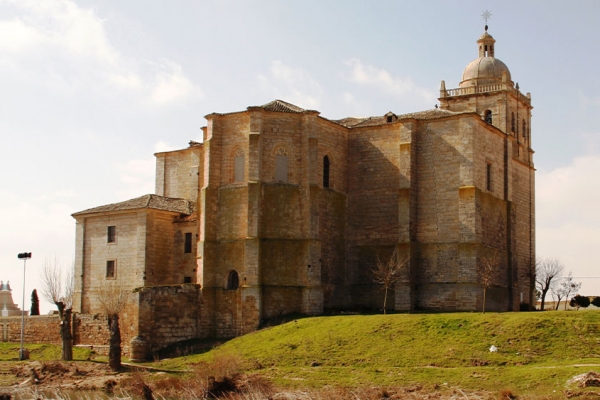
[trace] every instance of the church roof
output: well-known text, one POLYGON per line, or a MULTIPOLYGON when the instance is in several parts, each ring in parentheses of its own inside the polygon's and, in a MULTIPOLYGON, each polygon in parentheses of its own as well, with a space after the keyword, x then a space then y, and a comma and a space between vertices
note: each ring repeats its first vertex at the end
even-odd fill
POLYGON ((118 211, 142 209, 152 209, 173 212, 188 215, 192 214, 194 210, 194 203, 185 199, 177 198, 171 198, 152 194, 148 194, 143 196, 117 203, 100 206, 74 213, 72 216, 76 217, 76 216, 99 213, 118 211))
POLYGON ((306 110, 293 104, 280 100, 275 100, 261 106, 249 107, 250 108, 261 108, 267 111, 279 112, 296 113, 302 113, 308 110, 306 110))
MULTIPOLYGON (((418 120, 428 120, 447 117, 464 114, 468 114, 472 112, 455 112, 439 109, 432 109, 428 110, 398 115, 397 120, 417 119, 418 120)), ((352 128, 383 125, 387 124, 387 118, 384 114, 383 116, 361 117, 350 117, 332 121, 341 125, 352 128)))

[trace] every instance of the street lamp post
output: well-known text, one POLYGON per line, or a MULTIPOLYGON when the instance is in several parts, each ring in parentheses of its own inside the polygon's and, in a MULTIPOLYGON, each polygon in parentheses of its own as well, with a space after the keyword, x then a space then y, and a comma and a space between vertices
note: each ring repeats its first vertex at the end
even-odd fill
POLYGON ((24 347, 24 317, 25 309, 24 311, 25 303, 25 278, 26 264, 26 260, 31 258, 31 252, 27 253, 19 253, 18 256, 19 259, 23 259, 24 263, 24 267, 23 290, 22 312, 21 325, 21 339, 19 357, 20 360, 24 360, 27 358, 25 354, 24 347))

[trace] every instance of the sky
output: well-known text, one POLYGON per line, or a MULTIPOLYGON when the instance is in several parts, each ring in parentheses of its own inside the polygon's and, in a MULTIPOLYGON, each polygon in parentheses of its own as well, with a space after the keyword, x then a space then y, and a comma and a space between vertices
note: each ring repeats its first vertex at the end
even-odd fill
MULTIPOLYGON (((0 280, 10 281, 15 303, 22 306, 23 262, 16 257, 19 252, 33 252, 25 270, 25 308, 29 310, 31 290, 40 289, 39 272, 47 261, 67 268, 74 262, 75 224, 72 213, 100 205, 117 202, 154 192, 154 152, 188 147, 189 140, 201 141, 201 129, 209 113, 238 111, 278 99, 321 112, 326 118, 407 113, 434 108, 442 79, 448 89, 458 87, 465 66, 478 56, 476 41, 484 31, 483 11, 490 10, 489 32, 496 40, 496 57, 506 63, 523 93, 531 92, 533 106, 531 134, 536 172, 536 244, 538 256, 558 258, 582 285, 583 295, 600 295, 600 271, 596 263, 600 241, 600 115, 596 113, 600 104, 600 24, 600 1, 509 0, 495 1, 444 0, 368 1, 342 0, 183 0, 168 2, 152 0, 43 0, 0 0, 0 136, 2 143, 0 186, 0 280)), ((43 314, 53 307, 47 302, 41 302, 43 314)))

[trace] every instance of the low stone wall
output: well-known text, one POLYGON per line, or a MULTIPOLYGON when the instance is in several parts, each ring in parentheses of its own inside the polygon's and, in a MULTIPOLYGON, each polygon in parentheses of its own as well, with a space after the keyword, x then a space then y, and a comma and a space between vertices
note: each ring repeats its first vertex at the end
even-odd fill
MULTIPOLYGON (((41 315, 39 316, 29 316, 24 318, 24 341, 27 343, 42 343, 61 344, 60 331, 60 320, 58 315, 41 315)), ((0 324, 1 332, 0 337, 3 342, 20 342, 21 338, 21 316, 13 316, 11 317, 0 317, 0 324)))
MULTIPOLYGON (((72 321, 73 343, 76 346, 88 347, 101 354, 107 353, 107 347, 109 336, 107 317, 104 315, 73 314, 72 321)), ((58 315, 42 315, 38 316, 27 316, 24 320, 24 343, 45 343, 58 345, 62 344, 60 333, 60 319, 58 315)), ((18 316, 0 318, 0 338, 2 342, 9 342, 18 343, 21 339, 21 317, 18 316)), ((128 342, 123 342, 123 350, 126 355, 128 351, 128 342)))

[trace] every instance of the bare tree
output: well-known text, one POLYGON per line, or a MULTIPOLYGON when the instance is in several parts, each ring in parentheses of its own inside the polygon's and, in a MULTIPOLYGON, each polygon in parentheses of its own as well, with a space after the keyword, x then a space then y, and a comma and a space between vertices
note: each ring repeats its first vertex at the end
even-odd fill
POLYGON ((495 250, 491 255, 483 256, 480 259, 477 265, 477 271, 478 271, 483 290, 482 312, 485 313, 486 307, 486 295, 487 289, 493 285, 496 279, 497 275, 497 269, 500 259, 497 250, 495 250))
POLYGON ((553 285, 551 289, 554 298, 556 298, 556 311, 559 308, 560 302, 564 297, 565 300, 564 309, 567 309, 568 300, 570 295, 578 292, 581 286, 581 282, 575 282, 572 276, 572 272, 569 272, 567 277, 563 278, 559 286, 553 285))
POLYGON ((108 325, 110 333, 109 344, 109 366, 113 372, 121 370, 121 337, 119 323, 119 316, 125 309, 132 299, 131 292, 132 291, 113 281, 104 283, 98 290, 97 295, 98 302, 102 311, 108 316, 108 325))
POLYGON ((372 271, 372 279, 375 284, 381 285, 385 293, 384 296, 383 311, 386 315, 387 296, 390 289, 394 287, 404 274, 405 269, 407 268, 410 257, 408 257, 401 261, 400 261, 396 250, 395 248, 393 253, 387 261, 383 261, 378 257, 375 265, 372 271))
POLYGON ((564 266, 557 258, 543 258, 536 263, 536 286, 541 293, 541 310, 544 311, 545 305, 545 298, 547 293, 551 288, 560 278, 564 270, 564 266))
POLYGON ((72 339, 71 324, 74 278, 74 268, 72 266, 65 271, 57 258, 52 261, 45 260, 41 273, 42 296, 48 301, 55 304, 58 310, 60 319, 60 331, 62 342, 62 360, 67 361, 71 361, 73 356, 72 347, 72 339))

